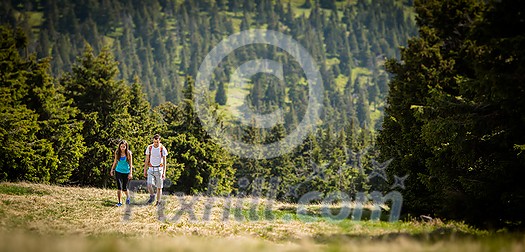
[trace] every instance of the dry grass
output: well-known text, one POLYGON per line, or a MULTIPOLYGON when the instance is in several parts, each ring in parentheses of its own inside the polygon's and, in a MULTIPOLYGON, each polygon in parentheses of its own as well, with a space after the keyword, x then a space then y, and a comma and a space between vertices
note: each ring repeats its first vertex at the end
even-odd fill
MULTIPOLYGON (((525 244, 523 237, 489 236, 487 232, 476 230, 462 224, 437 221, 431 223, 417 222, 401 222, 393 223, 364 221, 360 222, 344 221, 337 223, 322 220, 309 223, 301 221, 291 214, 289 218, 283 218, 283 213, 276 210, 294 208, 293 204, 276 203, 272 208, 277 218, 273 220, 265 220, 263 212, 265 200, 259 202, 258 221, 237 221, 233 214, 236 202, 232 201, 229 221, 222 221, 225 199, 215 197, 209 221, 202 220, 206 203, 211 199, 202 197, 195 201, 194 210, 196 220, 192 220, 187 212, 178 219, 172 219, 181 209, 181 201, 190 202, 192 197, 165 196, 164 221, 158 221, 157 208, 151 205, 138 205, 149 197, 144 194, 136 194, 135 200, 136 204, 132 204, 129 220, 124 220, 126 213, 126 207, 115 208, 116 198, 116 190, 88 188, 64 187, 23 183, 0 183, 0 251, 115 251, 134 250, 157 251, 179 250, 186 251, 216 251, 236 249, 240 251, 313 251, 325 250, 336 251, 446 251, 454 250, 467 251, 523 251, 525 244)), ((244 217, 248 216, 251 199, 245 199, 243 211, 244 217)))
MULTIPOLYGON (((166 203, 164 209, 165 221, 158 221, 157 208, 152 205, 132 205, 130 212, 130 220, 124 221, 126 213, 126 207, 114 207, 116 200, 116 190, 89 188, 62 187, 34 184, 18 183, 20 184, 2 184, 31 188, 37 192, 45 192, 40 194, 35 193, 22 195, 3 195, 0 204, 0 222, 1 230, 8 231, 13 228, 28 230, 40 234, 71 234, 85 236, 100 236, 111 234, 142 237, 156 235, 161 232, 165 235, 172 236, 191 235, 217 237, 229 237, 244 236, 263 237, 268 240, 282 240, 283 234, 289 239, 299 239, 317 232, 329 233, 331 228, 329 224, 317 223, 304 223, 282 220, 268 221, 259 213, 260 221, 237 221, 233 214, 236 201, 232 201, 231 214, 228 221, 222 221, 224 198, 216 198, 212 208, 209 222, 203 219, 204 206, 208 198, 201 197, 194 204, 195 221, 186 211, 177 221, 172 219, 181 209, 181 201, 189 202, 194 198, 187 196, 180 199, 174 195, 164 196, 166 203)), ((138 204, 147 200, 148 194, 135 194, 135 202, 138 204)), ((245 206, 251 203, 251 198, 244 201, 245 206)))

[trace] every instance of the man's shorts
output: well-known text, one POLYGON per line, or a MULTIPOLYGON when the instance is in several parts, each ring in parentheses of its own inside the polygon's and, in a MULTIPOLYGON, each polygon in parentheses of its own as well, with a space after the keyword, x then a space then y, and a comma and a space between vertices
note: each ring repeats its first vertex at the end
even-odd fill
POLYGON ((149 167, 147 174, 147 183, 148 185, 152 184, 153 185, 157 188, 163 188, 163 182, 162 177, 163 167, 149 167))

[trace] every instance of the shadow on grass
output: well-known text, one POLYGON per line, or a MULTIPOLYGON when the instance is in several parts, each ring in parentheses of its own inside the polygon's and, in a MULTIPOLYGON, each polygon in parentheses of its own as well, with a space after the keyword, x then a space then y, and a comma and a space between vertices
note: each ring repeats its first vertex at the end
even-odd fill
MULTIPOLYGON (((153 203, 148 203, 147 200, 139 201, 137 201, 139 202, 131 200, 133 201, 130 204, 131 206, 136 207, 143 207, 153 205, 153 203)), ((106 200, 102 200, 102 206, 107 207, 116 207, 117 201, 105 199, 106 200)), ((122 205, 125 206, 125 204, 122 205)))
POLYGON ((113 207, 115 206, 117 202, 115 201, 107 200, 103 200, 102 203, 103 206, 106 207, 113 207))

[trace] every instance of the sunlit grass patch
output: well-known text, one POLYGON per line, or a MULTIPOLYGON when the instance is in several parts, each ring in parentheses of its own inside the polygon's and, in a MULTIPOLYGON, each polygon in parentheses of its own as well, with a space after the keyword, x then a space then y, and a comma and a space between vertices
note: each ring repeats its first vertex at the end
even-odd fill
POLYGON ((346 84, 347 86, 348 81, 348 77, 344 75, 341 74, 335 78, 335 81, 337 89, 339 92, 344 93, 345 89, 346 84))
POLYGON ((369 69, 361 67, 355 67, 357 68, 352 68, 352 73, 351 75, 352 83, 355 83, 357 77, 359 76, 364 77, 362 76, 367 76, 371 75, 371 71, 369 69))
POLYGON ((45 13, 41 12, 30 11, 26 13, 29 15, 29 20, 28 22, 31 27, 39 27, 43 24, 44 18, 44 14, 45 13))

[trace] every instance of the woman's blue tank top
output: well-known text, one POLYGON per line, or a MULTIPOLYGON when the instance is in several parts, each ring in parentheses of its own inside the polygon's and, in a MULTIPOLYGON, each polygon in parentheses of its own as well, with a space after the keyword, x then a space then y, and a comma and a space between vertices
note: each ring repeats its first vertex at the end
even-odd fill
POLYGON ((120 173, 130 173, 130 167, 126 159, 126 157, 120 157, 120 159, 117 164, 115 170, 120 173))

